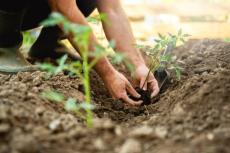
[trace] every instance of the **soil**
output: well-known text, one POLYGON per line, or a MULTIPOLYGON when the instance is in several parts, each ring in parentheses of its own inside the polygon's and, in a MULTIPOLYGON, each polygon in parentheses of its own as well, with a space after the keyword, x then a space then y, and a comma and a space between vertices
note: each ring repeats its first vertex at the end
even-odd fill
POLYGON ((93 101, 96 107, 95 111, 94 128, 87 128, 80 118, 73 114, 66 112, 61 104, 53 103, 41 97, 40 93, 45 90, 50 89, 54 89, 63 93, 67 96, 76 98, 80 101, 83 100, 82 86, 78 78, 60 74, 49 79, 45 79, 46 74, 44 72, 20 73, 13 75, 0 74, 0 153, 229 153, 230 151, 230 60, 230 43, 223 42, 219 40, 191 40, 183 46, 176 48, 174 52, 182 62, 181 65, 184 69, 181 80, 177 81, 173 75, 167 89, 164 90, 152 104, 138 108, 128 108, 122 102, 111 99, 102 82, 94 71, 91 76, 93 101))
POLYGON ((135 101, 139 101, 140 100, 144 102, 140 105, 144 106, 142 105, 147 105, 151 104, 151 91, 149 90, 144 90, 139 87, 137 87, 134 89, 138 92, 136 93, 139 93, 141 97, 137 98, 132 96, 133 95, 129 95, 130 98, 135 101))

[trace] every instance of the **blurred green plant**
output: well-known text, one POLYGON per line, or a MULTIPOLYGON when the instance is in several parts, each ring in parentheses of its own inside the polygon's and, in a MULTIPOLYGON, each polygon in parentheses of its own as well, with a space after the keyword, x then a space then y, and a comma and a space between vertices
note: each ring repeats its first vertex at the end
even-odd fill
MULTIPOLYGON (((90 79, 89 76, 90 71, 92 68, 100 58, 104 56, 104 52, 103 48, 97 45, 96 50, 96 51, 92 53, 95 55, 93 61, 89 62, 89 57, 92 56, 89 50, 89 39, 91 32, 91 31, 90 27, 82 25, 72 23, 62 15, 58 13, 55 12, 50 15, 48 19, 47 19, 41 23, 44 27, 54 26, 57 25, 61 25, 65 34, 70 34, 73 36, 73 40, 77 45, 79 53, 80 52, 82 59, 82 61, 74 61, 70 63, 66 64, 67 57, 66 55, 62 57, 62 58, 58 60, 58 66, 55 66, 51 64, 47 63, 39 64, 39 67, 43 70, 47 71, 49 75, 55 75, 64 70, 68 71, 72 74, 77 75, 81 80, 83 84, 85 96, 85 102, 87 105, 91 105, 90 79)), ((92 109, 86 109, 86 122, 88 127, 92 127, 92 122, 93 114, 91 110, 92 109)), ((73 100, 70 100, 66 102, 67 103, 69 107, 71 102, 73 107, 73 100)))
POLYGON ((224 41, 226 42, 230 42, 230 38, 225 38, 224 41))
POLYGON ((26 47, 28 47, 32 45, 35 41, 37 37, 37 33, 34 31, 25 31, 21 34, 23 34, 23 45, 26 47))
POLYGON ((92 16, 87 17, 87 21, 94 24, 98 24, 102 21, 103 22, 109 23, 108 22, 107 14, 103 13, 101 13, 97 15, 92 17, 92 16))
MULTIPOLYGON (((49 76, 56 75, 63 71, 67 71, 71 75, 77 75, 83 83, 84 92, 85 96, 85 102, 76 107, 72 99, 66 101, 66 105, 65 107, 67 111, 73 109, 76 113, 79 106, 84 107, 86 113, 85 117, 88 128, 93 126, 92 121, 93 117, 92 106, 91 102, 92 102, 90 86, 90 71, 101 58, 110 55, 111 53, 107 51, 110 48, 114 48, 116 42, 111 41, 107 47, 104 47, 97 44, 94 45, 94 51, 90 51, 89 46, 89 39, 91 32, 90 27, 73 23, 67 20, 65 17, 58 13, 54 12, 49 16, 50 17, 41 23, 41 24, 46 27, 50 26, 61 25, 65 34, 71 34, 73 37, 73 41, 77 46, 78 50, 81 55, 81 60, 68 62, 67 61, 68 56, 66 55, 61 58, 57 61, 57 66, 49 63, 42 63, 37 65, 43 70, 47 71, 49 76), (90 57, 93 60, 89 60, 90 57)), ((120 63, 123 58, 121 60, 120 54, 114 54, 112 59, 120 63)), ((102 18, 104 19, 104 17, 100 17, 98 20, 102 18)))
POLYGON ((62 94, 56 91, 52 90, 45 90, 47 91, 43 91, 41 94, 42 97, 48 100, 56 103, 60 103, 64 104, 64 109, 69 112, 73 112, 74 113, 83 119, 86 120, 84 112, 87 112, 87 110, 93 110, 94 108, 94 106, 92 104, 84 103, 77 102, 77 100, 73 98, 67 98, 62 94))
MULTIPOLYGON (((154 72, 158 69, 174 70, 176 74, 178 80, 182 79, 181 78, 181 74, 182 68, 178 65, 179 61, 178 62, 177 57, 172 54, 172 50, 179 44, 177 43, 184 43, 186 40, 190 35, 188 34, 184 34, 181 29, 180 29, 177 34, 174 35, 170 33, 167 35, 163 35, 159 34, 157 39, 155 39, 155 43, 156 43, 154 47, 146 51, 146 54, 150 57, 151 61, 150 66, 150 70, 149 74, 150 74, 150 72, 154 72)), ((149 75, 148 75, 146 78, 146 81, 149 76, 149 75)), ((137 47, 141 47, 143 46, 139 46, 137 47)))

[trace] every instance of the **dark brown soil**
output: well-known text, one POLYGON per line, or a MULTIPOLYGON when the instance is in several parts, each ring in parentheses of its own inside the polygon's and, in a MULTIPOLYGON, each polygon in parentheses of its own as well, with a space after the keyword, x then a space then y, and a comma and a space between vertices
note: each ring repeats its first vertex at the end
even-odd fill
POLYGON ((98 76, 93 72, 91 77, 92 79, 92 95, 96 106, 95 113, 94 128, 88 129, 78 117, 72 114, 65 112, 62 105, 50 102, 40 97, 40 93, 45 90, 50 89, 54 89, 63 93, 68 97, 72 97, 82 100, 84 94, 80 91, 81 83, 77 78, 71 78, 62 74, 55 76, 50 79, 46 80, 44 72, 22 73, 15 75, 0 75, 0 153, 100 153, 210 153, 230 153, 230 43, 226 43, 218 40, 191 40, 183 46, 176 49, 175 53, 183 63, 184 71, 181 81, 172 80, 168 88, 165 92, 161 93, 156 103, 138 108, 127 108, 120 102, 111 99, 98 76))

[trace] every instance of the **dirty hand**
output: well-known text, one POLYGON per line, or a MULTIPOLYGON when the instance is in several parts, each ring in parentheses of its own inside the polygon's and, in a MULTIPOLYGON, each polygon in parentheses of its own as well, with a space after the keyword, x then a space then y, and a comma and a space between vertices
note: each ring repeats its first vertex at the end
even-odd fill
POLYGON ((111 74, 104 79, 104 82, 110 93, 114 99, 119 99, 133 106, 137 106, 141 105, 142 101, 133 101, 133 100, 129 98, 128 93, 134 97, 139 98, 140 96, 132 86, 130 82, 126 79, 124 75, 123 75, 117 71, 116 71, 112 74, 111 74))
POLYGON ((140 87, 141 88, 143 88, 143 90, 147 90, 147 89, 151 91, 152 92, 151 94, 151 98, 152 98, 158 94, 159 92, 159 88, 158 83, 153 74, 152 73, 151 71, 148 78, 146 81, 146 77, 147 77, 149 72, 149 68, 145 65, 140 65, 138 66, 137 66, 134 72, 134 84, 140 87))

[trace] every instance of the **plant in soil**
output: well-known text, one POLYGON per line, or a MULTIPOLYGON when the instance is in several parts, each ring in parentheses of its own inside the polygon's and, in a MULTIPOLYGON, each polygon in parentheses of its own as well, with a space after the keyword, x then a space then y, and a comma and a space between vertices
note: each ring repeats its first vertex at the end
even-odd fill
MULTIPOLYGON (((70 34, 73 38, 75 44, 77 44, 77 48, 81 55, 81 60, 67 62, 68 55, 66 55, 61 58, 57 61, 57 65, 55 65, 48 63, 37 64, 41 69, 47 71, 49 76, 56 75, 61 72, 64 71, 68 72, 69 75, 75 75, 79 77, 83 85, 84 90, 85 98, 84 102, 80 104, 76 104, 76 100, 72 98, 67 98, 67 100, 61 99, 62 103, 64 101, 65 106, 65 110, 74 112, 81 117, 85 119, 88 127, 92 127, 93 112, 92 111, 93 107, 92 103, 90 83, 90 71, 94 66, 100 58, 110 55, 111 53, 107 51, 115 46, 115 42, 111 41, 107 47, 105 47, 98 45, 94 45, 94 51, 89 51, 89 38, 91 31, 90 27, 72 23, 60 14, 55 12, 50 15, 48 19, 42 22, 42 25, 46 27, 49 26, 61 25, 63 27, 65 34, 70 34), (80 109, 85 110, 85 114, 80 113, 80 109), (93 57, 93 60, 89 60, 90 57, 93 57)), ((48 91, 48 93, 43 93, 43 97, 45 97, 53 101, 58 101, 54 99, 57 97, 64 97, 62 96, 58 96, 59 94, 53 91, 52 92, 48 91)), ((112 57, 114 60, 118 61, 122 60, 120 54, 116 54, 114 53, 112 57)), ((100 20, 98 19, 104 20, 104 17, 97 18, 92 21, 100 20)))
MULTIPOLYGON (((184 43, 186 39, 186 38, 190 36, 189 34, 184 34, 181 29, 180 29, 177 34, 174 35, 169 33, 169 34, 165 36, 160 34, 159 33, 159 37, 155 40, 155 46, 151 49, 147 51, 146 52, 146 53, 150 58, 149 72, 147 76, 146 77, 144 84, 145 84, 146 84, 149 76, 152 71, 158 81, 159 86, 160 90, 164 84, 167 80, 169 76, 169 74, 168 70, 173 70, 176 74, 177 79, 180 80, 181 78, 181 74, 182 68, 177 64, 181 61, 178 61, 176 57, 172 54, 172 50, 180 43, 184 43)), ((143 101, 143 105, 147 105, 151 103, 151 91, 147 90, 143 90, 144 85, 141 88, 137 86, 136 91, 142 96, 138 99, 131 97, 131 98, 135 100, 141 100, 143 101)), ((137 45, 140 48, 144 46, 137 45)))
POLYGON ((62 103, 64 105, 64 109, 67 111, 72 112, 79 116, 81 118, 85 120, 87 120, 86 117, 89 117, 83 113, 94 109, 94 106, 91 104, 87 103, 83 103, 77 102, 77 100, 73 98, 68 98, 63 95, 63 94, 53 90, 48 90, 43 92, 42 91, 41 96, 44 98, 53 102, 60 103, 62 103))

